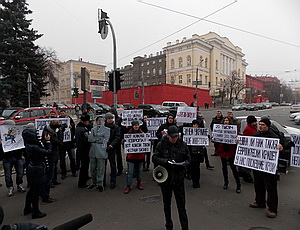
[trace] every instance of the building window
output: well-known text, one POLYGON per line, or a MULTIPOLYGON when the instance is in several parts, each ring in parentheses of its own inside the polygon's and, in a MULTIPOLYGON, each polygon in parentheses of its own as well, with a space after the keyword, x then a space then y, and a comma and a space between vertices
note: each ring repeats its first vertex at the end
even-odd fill
POLYGON ((144 66, 144 63, 141 63, 141 66, 144 66))
POLYGON ((183 63, 182 57, 179 57, 179 67, 182 67, 182 63, 183 63))
POLYGON ((202 74, 200 74, 198 82, 199 81, 200 81, 202 85, 202 74))
POLYGON ((171 76, 171 84, 175 84, 175 76, 171 76))
POLYGON ((218 60, 216 60, 216 71, 218 71, 218 60))
POLYGON ((162 67, 159 67, 159 75, 162 75, 162 67))
POLYGON ((203 56, 201 54, 199 62, 201 68, 203 65, 203 56))
POLYGON ((208 76, 205 76, 205 84, 208 84, 208 76))
POLYGON ((191 74, 187 74, 187 83, 191 83, 191 74))
POLYGON ((238 77, 240 77, 240 69, 238 69, 238 77))
POLYGON ((182 75, 179 75, 179 84, 182 84, 182 75))
POLYGON ((162 59, 159 59, 159 62, 162 62, 162 59))
POLYGON ((147 62, 147 66, 148 65, 151 63, 147 62))
POLYGON ((208 64, 208 58, 205 58, 205 68, 207 68, 208 64))
POLYGON ((152 70, 152 75, 155 76, 156 74, 156 69, 154 67, 152 70))
POLYGON ((153 60, 152 64, 155 64, 155 60, 153 60))
POLYGON ((188 55, 187 58, 187 66, 191 66, 191 56, 188 55))
POLYGON ((151 76, 150 75, 150 71, 151 70, 147 69, 147 77, 151 76))
POLYGON ((171 59, 171 69, 174 69, 175 67, 175 63, 174 59, 171 59))
POLYGON ((187 45, 187 49, 190 49, 191 47, 191 45, 187 45))
POLYGON ((218 85, 218 77, 216 77, 216 85, 218 85))

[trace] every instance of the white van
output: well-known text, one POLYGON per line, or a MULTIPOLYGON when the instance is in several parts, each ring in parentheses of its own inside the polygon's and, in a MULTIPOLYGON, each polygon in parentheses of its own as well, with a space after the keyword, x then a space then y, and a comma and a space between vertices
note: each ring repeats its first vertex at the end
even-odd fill
POLYGON ((188 106, 185 102, 181 102, 169 101, 164 101, 162 104, 162 106, 173 107, 181 107, 188 106))

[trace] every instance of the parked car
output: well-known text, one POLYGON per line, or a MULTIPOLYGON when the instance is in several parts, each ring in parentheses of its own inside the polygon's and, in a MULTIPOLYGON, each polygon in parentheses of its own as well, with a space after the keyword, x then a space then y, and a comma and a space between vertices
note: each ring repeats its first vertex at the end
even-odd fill
POLYGON ((135 108, 134 104, 128 103, 124 103, 123 106, 124 106, 126 110, 134 109, 135 108))
POLYGON ((300 115, 299 115, 295 117, 294 120, 296 124, 300 124, 300 115))
POLYGON ((275 102, 270 102, 272 106, 279 106, 279 103, 275 102))
POLYGON ((159 105, 151 104, 143 104, 138 106, 138 109, 143 109, 143 113, 144 115, 148 115, 150 117, 160 117, 167 116, 169 112, 169 110, 159 105))
POLYGON ((0 121, 0 125, 2 125, 3 121, 8 120, 8 119, 12 120, 17 124, 24 125, 35 121, 35 119, 38 119, 46 117, 51 111, 55 111, 56 115, 58 115, 57 111, 55 107, 38 107, 24 108, 16 107, 12 107, 4 110, 3 109, 2 118, 0 121))
POLYGON ((295 119, 299 114, 300 116, 300 112, 294 112, 296 113, 291 113, 289 117, 290 117, 291 120, 295 120, 295 119))
POLYGON ((96 103, 97 105, 103 109, 103 113, 105 113, 109 112, 109 111, 111 107, 103 103, 96 103))
MULTIPOLYGON (((122 104, 118 104, 116 106, 117 108, 115 109, 119 110, 117 109, 121 110, 125 110, 125 108, 122 104)), ((111 107, 115 107, 113 103, 112 105, 109 106, 111 107)))
POLYGON ((291 106, 290 109, 290 113, 299 112, 300 112, 300 104, 295 104, 291 106))
POLYGON ((75 105, 73 104, 65 104, 68 109, 74 109, 75 107, 75 105))
POLYGON ((263 103, 266 108, 267 109, 271 109, 272 108, 272 104, 267 102, 263 102, 262 105, 263 103))
POLYGON ((259 109, 259 106, 255 105, 257 104, 252 103, 251 104, 247 104, 246 107, 246 109, 244 110, 249 111, 254 111, 259 109))
POLYGON ((95 103, 89 103, 91 102, 87 103, 85 104, 87 105, 83 104, 81 106, 82 111, 84 107, 85 108, 89 108, 89 107, 93 108, 93 111, 94 109, 96 115, 100 115, 103 114, 103 109, 100 107, 95 103))
POLYGON ((245 110, 246 108, 246 104, 237 104, 233 106, 232 109, 234 111, 245 110))

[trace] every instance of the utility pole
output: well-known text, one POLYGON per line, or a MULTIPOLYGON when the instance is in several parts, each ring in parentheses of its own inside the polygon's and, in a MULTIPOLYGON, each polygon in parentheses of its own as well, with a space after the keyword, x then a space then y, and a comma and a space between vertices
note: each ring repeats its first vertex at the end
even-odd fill
POLYGON ((30 93, 32 92, 32 81, 30 73, 28 73, 27 83, 28 93, 28 105, 29 109, 31 105, 30 102, 31 104, 30 98, 31 100, 30 95, 31 97, 30 93))
POLYGON ((117 107, 117 99, 116 80, 117 61, 117 57, 116 52, 117 52, 116 45, 116 38, 113 26, 109 19, 106 12, 105 12, 100 9, 98 9, 98 17, 99 29, 98 33, 102 34, 101 35, 101 38, 104 39, 107 37, 108 31, 107 24, 109 25, 112 32, 113 42, 113 70, 114 68, 113 77, 113 85, 114 91, 113 89, 114 99, 114 105, 116 109, 117 107))

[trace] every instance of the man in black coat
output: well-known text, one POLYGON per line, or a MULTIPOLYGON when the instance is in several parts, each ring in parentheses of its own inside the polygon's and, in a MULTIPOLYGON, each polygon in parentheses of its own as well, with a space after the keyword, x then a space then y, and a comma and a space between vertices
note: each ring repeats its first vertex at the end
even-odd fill
POLYGON ((175 125, 176 126, 175 118, 173 114, 169 113, 171 114, 168 114, 166 119, 166 123, 162 124, 161 124, 156 133, 156 136, 158 139, 159 142, 166 133, 166 130, 171 126, 175 125))
MULTIPOLYGON (((114 121, 114 115, 110 113, 106 113, 108 114, 105 114, 105 127, 106 127, 110 128, 110 137, 107 146, 108 159, 110 164, 111 171, 110 188, 113 189, 116 187, 116 178, 117 174, 116 159, 116 151, 117 151, 121 136, 120 131, 120 127, 115 124, 114 121)), ((106 178, 106 174, 105 172, 105 177, 103 178, 106 178)))
MULTIPOLYGON (((267 217, 271 218, 275 218, 277 216, 278 208, 278 203, 277 180, 277 175, 272 174, 256 170, 253 170, 254 178, 254 187, 256 195, 255 202, 248 204, 252 208, 265 208, 267 203, 269 210, 267 213, 267 217), (267 193, 267 202, 266 199, 266 191, 267 193)), ((279 136, 274 133, 270 128, 272 122, 267 118, 262 118, 259 122, 259 127, 257 133, 252 135, 258 137, 271 138, 279 138, 279 136)), ((281 144, 278 145, 279 151, 284 150, 281 144)))
MULTIPOLYGON (((216 115, 213 119, 212 117, 212 123, 211 121, 210 128, 212 132, 213 129, 214 124, 221 124, 222 120, 223 120, 223 116, 221 111, 217 111, 216 115)), ((217 156, 217 153, 218 143, 214 142, 214 150, 215 148, 214 154, 211 155, 213 156, 217 156)))
POLYGON ((87 181, 90 179, 89 174, 89 152, 91 144, 88 140, 89 129, 88 128, 89 126, 90 116, 84 113, 85 114, 81 114, 80 121, 77 125, 75 131, 75 139, 77 148, 76 155, 78 155, 78 159, 80 160, 80 167, 78 185, 79 188, 86 188, 87 186, 87 181))
POLYGON ((171 204, 172 192, 174 192, 175 197, 180 221, 182 230, 188 230, 188 219, 185 207, 185 194, 184 181, 186 170, 184 168, 190 164, 191 160, 188 148, 185 142, 182 141, 179 136, 179 131, 178 127, 174 126, 170 126, 168 129, 168 134, 162 138, 161 142, 159 142, 155 151, 153 155, 152 160, 155 165, 159 165, 165 167, 168 172, 168 177, 166 181, 161 184, 161 190, 163 197, 165 220, 166 221, 165 226, 167 230, 173 230, 173 224, 171 216, 171 204))

